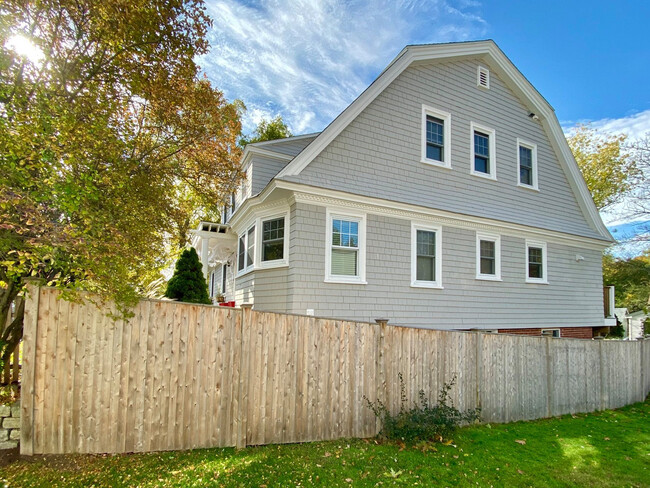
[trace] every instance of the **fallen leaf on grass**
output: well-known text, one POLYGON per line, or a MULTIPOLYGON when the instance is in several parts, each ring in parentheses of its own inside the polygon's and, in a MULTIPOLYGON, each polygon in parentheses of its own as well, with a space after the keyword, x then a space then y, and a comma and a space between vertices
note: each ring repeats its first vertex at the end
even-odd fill
POLYGON ((522 475, 525 473, 521 470, 517 470, 517 472, 521 475, 522 475))
POLYGON ((605 437, 604 439, 605 441, 609 441, 611 439, 609 437, 605 437))
POLYGON ((526 441, 524 440, 515 440, 515 442, 520 444, 522 445, 526 445, 526 441))

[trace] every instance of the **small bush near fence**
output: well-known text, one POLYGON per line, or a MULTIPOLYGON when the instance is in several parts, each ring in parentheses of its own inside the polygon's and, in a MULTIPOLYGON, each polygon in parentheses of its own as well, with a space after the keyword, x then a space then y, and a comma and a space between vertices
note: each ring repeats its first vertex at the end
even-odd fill
POLYGON ((398 373, 400 384, 400 410, 394 416, 378 398, 374 403, 364 396, 367 405, 381 422, 383 427, 379 435, 391 440, 414 441, 441 441, 449 437, 457 427, 463 423, 469 423, 480 420, 480 408, 467 410, 463 412, 454 407, 449 394, 456 381, 456 375, 449 381, 444 383, 438 395, 438 401, 436 405, 430 405, 423 389, 418 391, 419 402, 414 404, 412 408, 408 409, 408 402, 402 373, 398 373))

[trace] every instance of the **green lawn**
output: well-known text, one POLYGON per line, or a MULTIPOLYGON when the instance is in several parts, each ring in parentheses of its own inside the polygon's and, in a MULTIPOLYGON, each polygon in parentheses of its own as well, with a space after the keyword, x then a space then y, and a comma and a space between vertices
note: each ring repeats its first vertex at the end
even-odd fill
POLYGON ((451 445, 436 444, 407 446, 391 443, 377 443, 373 440, 344 440, 297 445, 254 447, 239 451, 232 449, 211 449, 138 455, 92 456, 49 456, 17 461, 0 469, 0 480, 8 487, 53 486, 105 486, 184 487, 223 486, 229 487, 352 486, 526 486, 543 487, 578 486, 601 487, 650 487, 650 400, 620 410, 503 425, 472 426, 458 431, 451 445))

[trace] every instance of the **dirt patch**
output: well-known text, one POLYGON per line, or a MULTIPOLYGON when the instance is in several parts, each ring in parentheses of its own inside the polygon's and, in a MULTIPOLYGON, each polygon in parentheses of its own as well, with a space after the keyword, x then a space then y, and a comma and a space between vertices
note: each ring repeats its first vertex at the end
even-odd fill
POLYGON ((15 448, 13 449, 8 449, 0 450, 0 467, 2 467, 12 463, 16 461, 20 458, 19 448, 15 448))

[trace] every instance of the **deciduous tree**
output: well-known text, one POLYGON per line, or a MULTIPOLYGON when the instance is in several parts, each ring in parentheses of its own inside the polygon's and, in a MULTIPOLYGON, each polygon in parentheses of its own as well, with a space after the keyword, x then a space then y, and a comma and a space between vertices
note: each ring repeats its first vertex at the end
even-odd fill
MULTIPOLYGON (((21 291, 21 279, 27 276, 41 277, 49 284, 73 290, 86 289, 117 300, 124 310, 144 287, 143 278, 165 263, 166 246, 186 214, 195 211, 195 206, 183 205, 182 198, 191 198, 196 205, 210 207, 235 188, 241 175, 238 165, 240 125, 237 105, 229 102, 200 73, 194 59, 208 51, 206 36, 210 21, 200 0, 5 0, 0 7, 0 256, 0 324, 4 324, 8 307, 21 291)), ((4 352, 8 352, 22 335, 22 319, 3 331, 4 352)))
POLYGON ((635 160, 625 148, 626 136, 601 133, 594 129, 587 126, 579 126, 572 135, 567 138, 568 142, 593 198, 594 202, 599 210, 603 210, 621 201, 624 196, 629 193, 639 175, 635 160))
POLYGON ((288 127, 279 114, 278 116, 268 121, 264 119, 260 121, 253 134, 247 137, 243 137, 239 140, 242 147, 248 144, 279 139, 293 136, 288 127))

